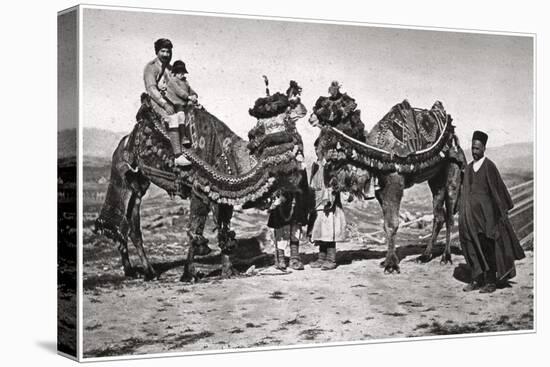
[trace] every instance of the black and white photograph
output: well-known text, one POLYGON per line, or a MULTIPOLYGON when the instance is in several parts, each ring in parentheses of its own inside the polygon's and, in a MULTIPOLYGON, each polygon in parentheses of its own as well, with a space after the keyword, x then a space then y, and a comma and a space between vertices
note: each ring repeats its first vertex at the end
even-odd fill
MULTIPOLYGON (((78 15, 80 120, 78 126, 59 122, 58 145, 60 159, 75 152, 74 139, 78 131, 81 194, 80 301, 80 355, 85 360, 330 345, 514 332, 534 332, 534 244, 535 36, 528 33, 471 31, 318 20, 87 6, 60 13, 59 18, 78 15)), ((61 60, 75 50, 57 47, 61 60)), ((60 168, 59 186, 66 180, 60 168)))

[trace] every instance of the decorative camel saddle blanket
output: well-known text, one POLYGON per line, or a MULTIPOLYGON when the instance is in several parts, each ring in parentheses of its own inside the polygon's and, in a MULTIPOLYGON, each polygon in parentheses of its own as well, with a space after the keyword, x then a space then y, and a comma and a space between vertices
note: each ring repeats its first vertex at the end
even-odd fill
POLYGON ((444 131, 445 125, 447 122, 447 116, 441 102, 437 102, 432 106, 431 110, 425 110, 411 107, 408 101, 404 101, 392 107, 390 111, 378 122, 368 135, 367 143, 372 143, 378 148, 389 151, 398 156, 403 157, 430 147, 444 131))
POLYGON ((234 205, 257 199, 270 190, 277 174, 284 175, 298 169, 293 142, 288 142, 266 147, 258 157, 249 154, 246 142, 234 133, 228 126, 204 109, 191 108, 185 111, 186 121, 190 131, 191 147, 183 150, 183 154, 192 164, 186 167, 181 167, 174 164, 175 157, 169 137, 159 115, 144 103, 136 116, 137 122, 126 143, 125 158, 128 164, 128 169, 141 170, 157 185, 163 188, 171 194, 185 196, 189 194, 190 189, 217 202, 234 205))
POLYGON ((425 169, 436 164, 447 156, 454 131, 451 116, 446 113, 441 102, 436 101, 430 110, 411 107, 408 101, 404 101, 392 107, 388 113, 377 123, 367 135, 365 141, 359 137, 350 135, 336 128, 324 126, 324 130, 329 136, 329 146, 328 157, 333 160, 348 159, 354 161, 363 166, 385 171, 390 170, 407 173, 425 169))

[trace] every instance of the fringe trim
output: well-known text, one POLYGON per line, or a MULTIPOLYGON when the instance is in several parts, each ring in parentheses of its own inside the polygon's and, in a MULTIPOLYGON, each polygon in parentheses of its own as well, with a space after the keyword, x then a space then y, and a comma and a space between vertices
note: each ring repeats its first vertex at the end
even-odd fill
POLYGON ((381 171, 390 171, 408 174, 419 172, 431 167, 437 164, 447 157, 447 153, 449 149, 448 143, 454 133, 454 127, 447 119, 444 131, 433 145, 425 149, 412 153, 405 157, 398 156, 392 153, 359 141, 332 127, 325 127, 323 130, 344 147, 344 149, 330 149, 327 153, 327 160, 339 161, 344 160, 350 161, 354 164, 370 169, 381 171))

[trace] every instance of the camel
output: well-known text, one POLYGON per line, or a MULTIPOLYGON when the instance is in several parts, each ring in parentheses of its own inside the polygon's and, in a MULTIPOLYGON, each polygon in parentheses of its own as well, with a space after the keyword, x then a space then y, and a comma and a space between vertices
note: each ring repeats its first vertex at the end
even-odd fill
POLYGON ((268 209, 285 190, 295 192, 301 175, 300 164, 296 159, 296 145, 302 141, 295 128, 295 122, 306 115, 307 111, 296 96, 296 90, 289 89, 286 96, 276 93, 281 103, 278 108, 285 109, 277 118, 284 119, 287 131, 279 132, 277 139, 256 139, 255 152, 250 154, 250 143, 239 137, 225 124, 200 106, 186 106, 184 110, 193 146, 183 149, 183 154, 193 163, 188 167, 174 166, 174 157, 171 144, 159 115, 152 109, 147 95, 142 95, 142 105, 136 117, 137 123, 130 134, 122 138, 112 156, 111 175, 104 204, 95 225, 96 231, 102 233, 117 243, 125 276, 136 277, 138 273, 131 263, 128 254, 128 237, 133 242, 144 269, 144 280, 151 280, 159 275, 147 258, 141 228, 141 206, 143 197, 152 183, 163 189, 170 195, 190 200, 190 218, 185 240, 189 245, 181 281, 195 281, 197 277, 194 265, 194 256, 207 254, 210 250, 203 235, 204 226, 208 215, 211 210, 217 230, 218 244, 222 251, 222 276, 229 277, 233 272, 230 256, 236 245, 235 232, 231 230, 230 223, 235 205, 268 209))
POLYGON ((433 197, 433 222, 431 239, 422 255, 416 259, 420 262, 427 262, 433 259, 432 249, 444 223, 446 227, 446 244, 441 260, 442 264, 452 263, 450 245, 450 237, 458 204, 463 172, 466 162, 464 153, 455 134, 451 116, 446 113, 441 102, 437 101, 430 110, 412 108, 406 100, 396 106, 365 136, 358 109, 334 125, 323 123, 314 111, 308 121, 313 125, 322 127, 319 142, 328 156, 329 178, 331 184, 337 189, 350 192, 355 197, 365 198, 372 179, 377 178, 379 187, 375 192, 375 196, 382 209, 386 239, 387 253, 382 265, 385 273, 400 273, 399 262, 395 245, 395 237, 399 227, 399 212, 404 190, 417 183, 428 182, 433 197), (415 125, 417 139, 406 142, 413 145, 397 144, 390 128, 395 121, 399 121, 402 135, 407 121, 415 125), (418 133, 419 129, 423 130, 425 136, 429 136, 423 147, 419 146, 418 133))

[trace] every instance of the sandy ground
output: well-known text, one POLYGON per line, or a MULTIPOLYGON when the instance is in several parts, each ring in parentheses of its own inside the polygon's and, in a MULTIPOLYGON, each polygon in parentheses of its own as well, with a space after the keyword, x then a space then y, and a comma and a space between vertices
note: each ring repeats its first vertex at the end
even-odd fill
MULTIPOLYGON (((427 264, 419 264, 414 261, 428 243, 418 238, 429 232, 429 228, 411 228, 399 230, 397 241, 401 263, 401 274, 384 274, 379 265, 385 255, 385 247, 363 239, 360 233, 371 232, 381 227, 379 206, 371 202, 346 207, 350 242, 338 244, 337 269, 329 272, 310 268, 307 264, 315 260, 317 248, 305 243, 301 250, 306 269, 282 275, 245 275, 244 271, 254 262, 260 271, 270 268, 273 248, 269 242, 261 252, 256 238, 267 218, 264 213, 244 212, 235 214, 233 225, 242 241, 243 254, 254 258, 235 260, 242 273, 230 279, 219 279, 219 249, 200 261, 198 268, 206 276, 196 284, 180 283, 185 248, 178 241, 185 226, 188 208, 185 203, 154 195, 147 199, 142 218, 147 251, 153 263, 162 273, 159 279, 149 282, 124 277, 115 245, 91 232, 93 212, 84 223, 84 357, 94 357, 149 353, 178 352, 351 341, 513 330, 533 330, 533 251, 527 251, 526 258, 517 263, 517 275, 510 284, 492 294, 466 293, 462 291, 468 276, 457 242, 453 242, 453 265, 441 265, 438 258, 427 264)), ((406 197, 403 209, 413 212, 430 210, 429 192, 423 189, 406 197)), ((515 219, 514 227, 519 228, 532 218, 532 210, 515 219)), ((213 225, 210 220, 205 232, 214 242, 213 225)), ((134 250, 130 248, 132 263, 138 263, 134 250)), ((440 253, 443 249, 441 244, 435 248, 440 253)))
MULTIPOLYGON (((84 349, 85 357, 266 346, 364 340, 374 339, 509 330, 528 330, 533 328, 533 254, 529 251, 525 259, 517 263, 518 275, 510 286, 488 295, 476 292, 466 293, 462 292, 463 283, 454 277, 464 266, 463 257, 454 255, 455 264, 444 266, 435 260, 427 264, 417 264, 412 255, 404 258, 401 263, 402 274, 385 275, 379 266, 380 260, 376 254, 371 259, 355 260, 332 271, 325 271, 309 268, 284 275, 239 276, 231 279, 207 278, 196 284, 179 283, 180 267, 165 272, 159 280, 146 283, 139 279, 104 284, 86 290, 84 296, 84 349)), ((347 244, 348 255, 354 244, 347 244)))

